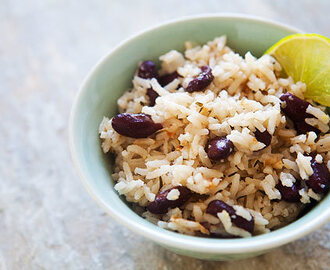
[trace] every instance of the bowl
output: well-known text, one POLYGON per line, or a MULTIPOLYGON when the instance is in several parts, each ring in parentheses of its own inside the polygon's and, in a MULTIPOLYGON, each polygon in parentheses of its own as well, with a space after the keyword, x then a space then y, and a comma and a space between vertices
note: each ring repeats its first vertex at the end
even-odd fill
POLYGON ((99 205, 117 221, 131 230, 179 254, 207 260, 228 260, 241 259, 258 255, 295 240, 309 233, 329 221, 330 213, 330 199, 329 195, 316 205, 312 210, 296 221, 278 230, 262 235, 239 239, 216 239, 188 236, 160 228, 137 215, 114 189, 114 182, 111 177, 111 171, 109 159, 101 150, 98 134, 98 128, 103 116, 113 116, 117 110, 116 102, 123 92, 131 87, 132 78, 139 62, 147 59, 158 62, 158 57, 172 49, 183 51, 185 40, 194 41, 198 43, 203 43, 221 35, 227 34, 229 46, 242 55, 249 51, 256 56, 261 56, 266 49, 285 36, 299 32, 297 29, 263 19, 247 16, 226 14, 228 15, 207 15, 184 18, 166 23, 141 33, 123 42, 99 61, 89 74, 83 83, 75 99, 71 114, 69 132, 71 153, 76 168, 84 186, 99 205))

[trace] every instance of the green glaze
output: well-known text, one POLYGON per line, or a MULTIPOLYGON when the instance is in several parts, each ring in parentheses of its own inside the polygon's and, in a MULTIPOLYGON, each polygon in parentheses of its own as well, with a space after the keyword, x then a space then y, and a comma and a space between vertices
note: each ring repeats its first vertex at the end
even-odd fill
POLYGON ((158 62, 158 57, 168 51, 174 49, 182 51, 184 42, 188 40, 200 43, 206 42, 216 37, 226 34, 228 38, 228 44, 242 55, 249 50, 256 56, 262 55, 265 50, 284 36, 297 32, 298 30, 274 23, 255 18, 233 15, 213 15, 188 18, 168 23, 140 34, 124 42, 102 59, 94 68, 84 82, 76 98, 72 111, 70 122, 70 144, 73 160, 84 185, 92 197, 116 220, 133 231, 144 236, 177 253, 188 256, 211 260, 228 260, 241 259, 258 255, 303 236, 326 222, 330 217, 329 206, 330 197, 325 198, 321 203, 306 215, 288 226, 268 234, 245 239, 212 239, 188 236, 164 230, 150 223, 134 213, 113 188, 114 184, 110 174, 111 170, 109 158, 102 153, 98 133, 98 128, 103 116, 112 117, 116 112, 116 101, 125 91, 131 87, 131 81, 139 61, 149 59, 158 62))

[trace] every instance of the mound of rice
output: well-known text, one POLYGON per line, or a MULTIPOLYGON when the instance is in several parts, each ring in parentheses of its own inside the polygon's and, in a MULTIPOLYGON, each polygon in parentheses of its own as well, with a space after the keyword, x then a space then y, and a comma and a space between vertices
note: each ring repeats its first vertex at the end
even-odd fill
MULTIPOLYGON (((179 76, 163 88, 155 78, 145 79, 135 76, 133 80, 133 88, 125 93, 118 101, 119 112, 149 114, 155 123, 162 123, 163 129, 146 138, 136 139, 120 135, 112 128, 111 119, 104 117, 99 129, 103 152, 112 152, 115 156, 113 179, 117 182, 114 188, 127 199, 143 217, 163 228, 191 235, 227 235, 244 237, 251 236, 250 232, 235 226, 225 210, 215 216, 206 213, 207 205, 214 200, 221 200, 235 208, 236 214, 248 220, 252 216, 254 220, 254 235, 265 233, 294 221, 298 215, 311 200, 319 201, 323 196, 305 186, 298 192, 301 196, 300 202, 293 203, 281 200, 281 194, 275 185, 281 181, 284 186, 292 186, 296 179, 306 180, 312 173, 310 153, 317 152, 316 161, 323 162, 330 168, 330 146, 329 119, 324 107, 315 105, 312 101, 308 100, 312 105, 306 110, 316 118, 310 118, 310 124, 322 131, 319 136, 314 132, 298 135, 292 122, 281 112, 280 97, 283 93, 289 92, 304 100, 305 84, 300 82, 294 83, 291 78, 279 78, 281 67, 269 54, 257 59, 249 52, 243 57, 232 51, 226 44, 226 37, 222 36, 202 46, 195 47, 187 41, 185 55, 173 50, 160 57, 161 63, 160 75, 177 71, 179 76), (196 196, 183 205, 169 210, 166 214, 160 215, 150 213, 146 207, 160 192, 182 184, 196 196), (209 159, 205 149, 206 141, 216 136, 225 136, 233 142, 235 150, 225 161, 215 162, 209 159), (184 89, 192 79, 200 73, 203 65, 211 66, 214 80, 204 91, 188 93, 184 89), (265 144, 256 140, 253 134, 256 129, 262 132, 266 130, 272 135, 271 145, 265 148, 265 144), (149 101, 145 91, 151 87, 159 94, 154 107, 148 106, 149 101)), ((168 199, 178 199, 178 189, 168 194, 168 199)))

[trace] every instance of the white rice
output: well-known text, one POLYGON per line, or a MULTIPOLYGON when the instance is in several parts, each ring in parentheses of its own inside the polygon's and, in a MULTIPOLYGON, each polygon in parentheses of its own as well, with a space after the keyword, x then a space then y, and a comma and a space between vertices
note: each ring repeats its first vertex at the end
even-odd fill
POLYGON ((292 174, 288 173, 281 172, 280 174, 280 178, 282 185, 288 187, 292 187, 293 185, 296 181, 296 180, 292 174))
MULTIPOLYGON (((132 89, 118 99, 118 112, 143 113, 150 115, 154 122, 161 123, 164 128, 148 138, 136 139, 123 136, 113 130, 110 119, 105 116, 101 123, 99 131, 104 153, 111 152, 115 154, 115 161, 113 178, 116 182, 115 189, 129 201, 137 204, 145 210, 142 216, 160 227, 191 235, 227 234, 244 237, 248 237, 252 234, 234 225, 227 211, 219 212, 216 217, 206 213, 207 205, 213 200, 221 200, 234 207, 236 214, 248 220, 253 218, 255 226, 254 234, 265 233, 292 222, 310 199, 319 200, 323 197, 307 188, 303 181, 313 174, 310 153, 317 151, 316 161, 330 166, 330 134, 323 134, 329 131, 329 116, 324 113, 325 107, 309 105, 306 111, 316 118, 306 118, 306 122, 320 129, 322 133, 319 137, 313 132, 297 136, 292 122, 281 113, 280 96, 287 91, 303 99, 306 85, 300 82, 294 83, 292 78, 279 78, 281 67, 277 61, 267 54, 257 59, 249 52, 243 57, 232 51, 226 44, 226 37, 222 36, 202 46, 195 46, 187 41, 185 54, 173 50, 160 57, 161 63, 160 75, 176 71, 181 75, 163 88, 155 78, 148 80, 134 76, 132 89), (179 208, 170 209, 165 215, 156 215, 148 212, 145 208, 148 203, 154 201, 157 193, 179 185, 185 186, 193 192, 205 196, 196 201, 189 201, 179 208), (235 147, 233 154, 223 161, 213 163, 208 157, 205 148, 207 141, 216 136, 225 136, 232 141, 235 147), (202 65, 210 65, 214 79, 204 91, 189 93, 183 90, 194 77, 199 74, 202 65), (302 202, 291 203, 281 200, 281 194, 276 187, 280 180, 283 186, 291 187, 299 177, 305 187, 299 191, 302 202), (256 140, 254 133, 257 128, 261 132, 267 130, 272 136, 271 146, 265 148, 264 144, 256 140), (154 107, 148 106, 148 97, 145 92, 151 87, 159 94, 154 107)), ((176 201, 180 195, 179 189, 173 189, 166 195, 169 201, 176 201)))
POLYGON ((180 194, 179 190, 178 189, 174 189, 172 190, 168 193, 166 198, 169 200, 177 200, 179 198, 180 194))

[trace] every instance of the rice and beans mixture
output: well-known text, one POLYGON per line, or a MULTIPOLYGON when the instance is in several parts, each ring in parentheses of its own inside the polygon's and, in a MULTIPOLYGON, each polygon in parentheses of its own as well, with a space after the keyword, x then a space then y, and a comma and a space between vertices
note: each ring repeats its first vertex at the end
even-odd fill
POLYGON ((304 99, 305 84, 300 82, 294 83, 291 78, 281 78, 281 65, 268 54, 257 59, 249 51, 243 58, 226 45, 226 37, 222 36, 202 46, 196 46, 190 42, 185 43, 185 54, 173 50, 160 57, 161 67, 158 71, 153 61, 145 61, 140 64, 133 79, 133 88, 118 99, 119 114, 110 119, 105 116, 100 126, 99 131, 104 153, 112 152, 115 157, 113 178, 116 182, 115 189, 133 204, 134 209, 149 221, 163 228, 186 234, 224 238, 247 237, 268 232, 292 222, 311 203, 321 200, 329 190, 330 148, 329 117, 325 112, 326 108, 304 99))

